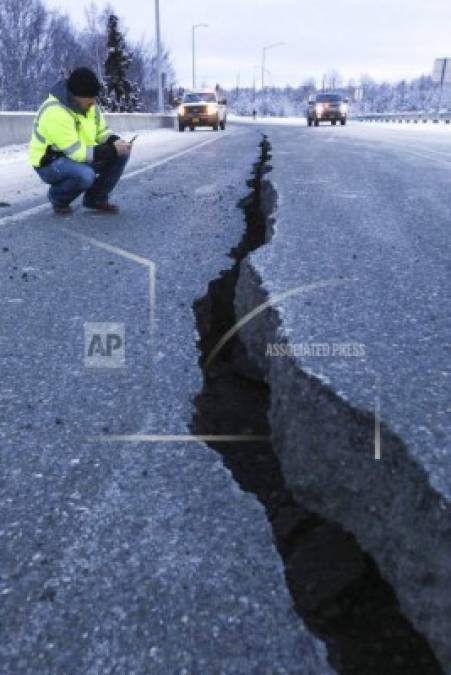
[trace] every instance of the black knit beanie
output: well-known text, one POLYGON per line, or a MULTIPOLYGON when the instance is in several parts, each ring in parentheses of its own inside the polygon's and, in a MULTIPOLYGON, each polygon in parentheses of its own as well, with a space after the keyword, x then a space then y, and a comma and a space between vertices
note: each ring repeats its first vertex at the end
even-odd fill
POLYGON ((98 96, 101 86, 94 72, 88 68, 84 67, 81 67, 74 70, 67 79, 68 88, 72 95, 82 97, 94 97, 98 96))

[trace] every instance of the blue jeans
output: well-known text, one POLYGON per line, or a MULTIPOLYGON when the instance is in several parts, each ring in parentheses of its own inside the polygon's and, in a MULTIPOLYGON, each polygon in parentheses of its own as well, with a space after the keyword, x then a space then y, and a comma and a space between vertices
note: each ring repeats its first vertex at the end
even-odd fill
POLYGON ((117 184, 123 172, 129 157, 117 157, 111 160, 88 163, 80 163, 65 157, 61 157, 53 161, 48 166, 34 168, 42 180, 51 186, 48 193, 49 199, 52 204, 62 206, 68 205, 82 193, 84 192, 83 204, 90 205, 108 201, 109 194, 117 184))

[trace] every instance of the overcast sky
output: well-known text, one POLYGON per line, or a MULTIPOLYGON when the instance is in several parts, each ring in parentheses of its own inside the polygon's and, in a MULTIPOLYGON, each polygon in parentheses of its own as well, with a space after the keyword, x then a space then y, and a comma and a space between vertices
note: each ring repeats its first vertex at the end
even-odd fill
MULTIPOLYGON (((337 0, 333 2, 318 2, 310 0, 223 0, 217 3, 210 0, 160 0, 162 33, 165 44, 169 47, 180 85, 190 86, 191 77, 191 25, 206 22, 210 27, 198 30, 198 83, 213 85, 218 82, 224 86, 235 85, 238 76, 242 86, 251 86, 255 75, 259 86, 262 46, 282 41, 287 44, 268 52, 267 84, 283 85, 287 84, 298 85, 310 75, 319 79, 324 72, 336 68, 346 79, 357 78, 364 72, 378 79, 396 80, 431 73, 434 57, 451 56, 451 0, 337 0)), ((117 14, 124 20, 132 37, 154 38, 154 0, 111 0, 117 14)), ((49 5, 65 9, 77 23, 82 23, 84 2, 78 0, 46 0, 49 5)))

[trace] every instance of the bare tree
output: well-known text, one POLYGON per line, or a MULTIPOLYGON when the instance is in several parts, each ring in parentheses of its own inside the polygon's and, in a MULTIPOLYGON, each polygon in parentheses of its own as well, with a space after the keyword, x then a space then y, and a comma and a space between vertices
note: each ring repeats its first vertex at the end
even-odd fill
POLYGON ((49 15, 41 0, 3 0, 0 6, 0 55, 1 71, 3 75, 3 92, 4 100, 1 104, 8 109, 20 108, 32 105, 34 101, 36 89, 45 64, 45 53, 49 15))
POLYGON ((75 64, 80 57, 80 49, 75 29, 66 15, 56 12, 48 11, 41 0, 2 0, 0 7, 0 93, 1 97, 0 104, 3 109, 34 109, 46 95, 53 82, 66 70, 75 64))
POLYGON ((343 80, 340 74, 335 70, 331 70, 323 75, 322 82, 322 90, 328 89, 333 90, 340 88, 343 84, 343 80))
POLYGON ((111 4, 107 4, 101 10, 94 1, 85 8, 85 26, 80 36, 81 43, 86 56, 85 57, 84 64, 92 68, 98 76, 99 80, 103 79, 104 66, 107 56, 107 27, 108 17, 115 12, 111 4))
MULTIPOLYGON (((42 0, 0 0, 0 109, 6 110, 25 109, 35 109, 47 95, 53 83, 59 78, 67 75, 75 66, 83 65, 93 68, 100 80, 104 81, 104 66, 107 54, 107 20, 113 10, 110 4, 99 8, 93 1, 86 10, 85 25, 81 32, 77 31, 65 13, 48 10, 42 0)), ((129 72, 130 77, 142 93, 143 109, 150 110, 156 106, 156 51, 153 43, 134 42, 128 39, 124 28, 124 36, 132 57, 129 72)), ((163 69, 166 90, 175 85, 175 75, 168 50, 163 51, 163 69)))
MULTIPOLYGON (((156 48, 153 42, 148 43, 142 41, 135 43, 131 43, 131 49, 133 57, 129 70, 129 75, 137 84, 141 91, 141 97, 144 109, 149 110, 154 110, 157 106, 157 73, 156 48)), ((164 82, 164 87, 167 101, 168 91, 174 87, 176 82, 176 75, 170 59, 170 53, 162 46, 162 70, 164 82)))

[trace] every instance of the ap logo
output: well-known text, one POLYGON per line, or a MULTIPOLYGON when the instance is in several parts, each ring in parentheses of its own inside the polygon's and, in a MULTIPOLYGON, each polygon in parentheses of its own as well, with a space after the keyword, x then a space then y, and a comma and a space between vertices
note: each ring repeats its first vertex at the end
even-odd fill
POLYGON ((124 324, 120 323, 100 323, 84 323, 84 330, 85 339, 84 348, 84 362, 86 367, 91 368, 120 368, 125 366, 125 331, 124 324))

